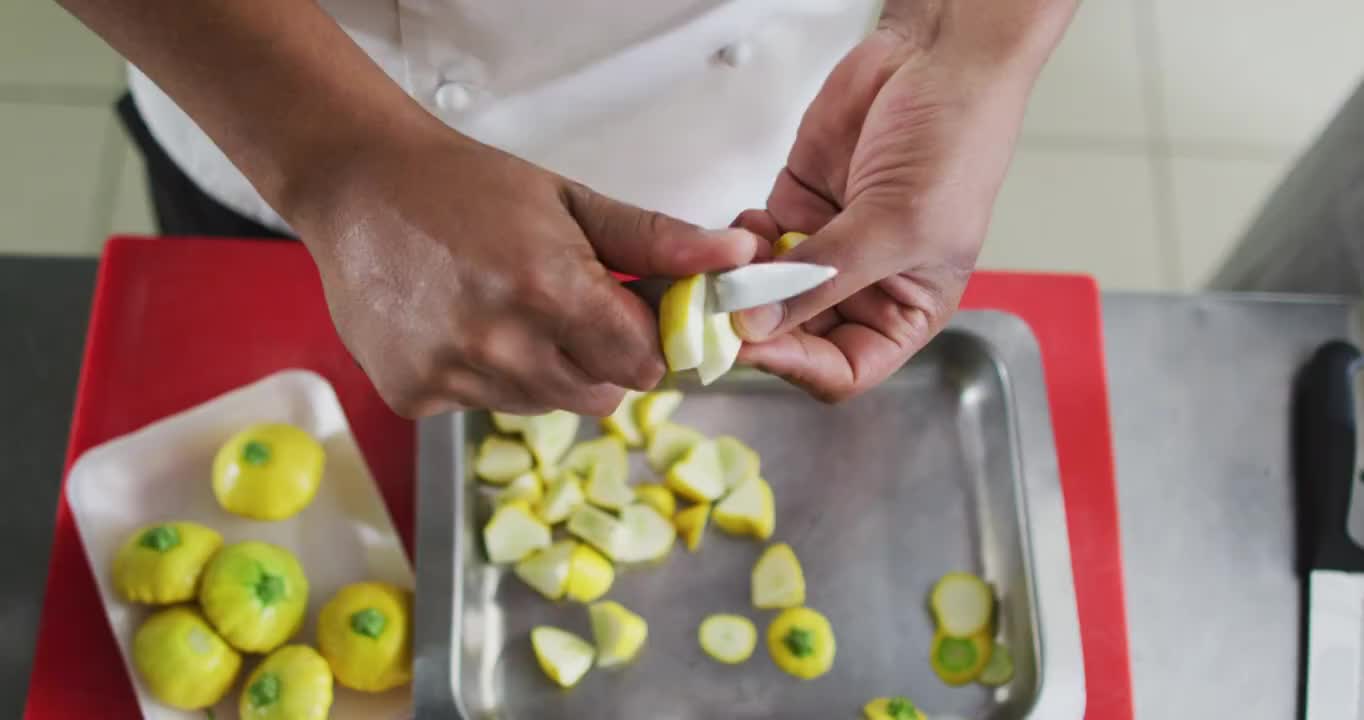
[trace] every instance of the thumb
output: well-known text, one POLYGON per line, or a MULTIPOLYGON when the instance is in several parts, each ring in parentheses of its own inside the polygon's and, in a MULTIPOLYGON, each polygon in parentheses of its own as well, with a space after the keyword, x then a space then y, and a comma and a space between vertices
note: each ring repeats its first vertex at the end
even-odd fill
POLYGON ((600 262, 611 270, 641 277, 678 277, 732 268, 749 263, 758 251, 760 239, 751 232, 738 228, 707 230, 664 214, 646 210, 601 195, 581 185, 572 184, 566 194, 569 210, 593 247, 600 262))
POLYGON ((850 208, 833 219, 819 231, 780 257, 782 261, 805 262, 833 266, 839 273, 827 282, 802 294, 784 301, 745 310, 735 315, 735 327, 741 337, 748 342, 758 342, 787 333, 841 302, 853 294, 894 273, 899 266, 896 237, 883 231, 887 224, 874 222, 873 218, 850 208))

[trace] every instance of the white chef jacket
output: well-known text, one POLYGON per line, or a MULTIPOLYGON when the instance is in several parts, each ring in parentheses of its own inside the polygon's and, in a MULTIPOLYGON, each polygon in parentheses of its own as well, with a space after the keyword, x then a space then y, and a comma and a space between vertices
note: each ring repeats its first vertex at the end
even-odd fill
MULTIPOLYGON (((378 65, 424 107, 456 130, 575 180, 615 198, 706 226, 726 226, 740 210, 763 206, 776 174, 783 166, 802 114, 835 64, 872 26, 880 3, 875 0, 445 0, 320 0, 322 6, 378 65)), ((200 188, 228 207, 267 226, 288 232, 288 226, 193 121, 137 68, 130 68, 130 91, 153 136, 172 159, 200 188)))

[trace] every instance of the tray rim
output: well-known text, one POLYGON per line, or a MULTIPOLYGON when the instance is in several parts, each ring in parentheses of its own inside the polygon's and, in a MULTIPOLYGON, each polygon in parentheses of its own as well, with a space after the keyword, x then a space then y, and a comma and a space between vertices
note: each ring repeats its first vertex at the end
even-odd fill
MULTIPOLYGON (((1038 627, 1035 640, 1039 650, 1038 689, 1025 718, 1083 719, 1086 703, 1085 671, 1066 514, 1040 345, 1029 324, 1016 314, 998 310, 965 310, 957 312, 944 330, 972 335, 981 341, 996 364, 1014 412, 1012 434, 1021 490, 1020 510, 1025 526, 1023 556, 1033 594, 1038 627), (1039 565, 1037 558, 1055 559, 1039 565)), ((454 592, 462 583, 462 568, 455 561, 457 533, 453 519, 463 513, 463 493, 456 491, 456 483, 440 481, 453 477, 457 467, 454 452, 422 452, 425 447, 446 448, 459 444, 464 427, 463 413, 449 413, 424 419, 418 423, 416 550, 417 589, 414 611, 415 634, 413 700, 416 717, 448 717, 453 708, 456 719, 470 719, 453 687, 453 642, 456 630, 455 617, 462 612, 463 598, 454 592)))

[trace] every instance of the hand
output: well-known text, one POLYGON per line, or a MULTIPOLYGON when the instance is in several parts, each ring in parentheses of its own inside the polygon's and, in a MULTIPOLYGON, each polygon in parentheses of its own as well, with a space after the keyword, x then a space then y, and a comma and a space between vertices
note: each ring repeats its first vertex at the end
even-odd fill
POLYGON ((835 68, 805 114, 787 164, 778 177, 764 210, 745 210, 734 223, 773 240, 784 231, 801 231, 813 235, 782 259, 823 263, 839 268, 839 274, 825 285, 785 302, 740 313, 736 326, 747 341, 739 360, 785 378, 826 401, 839 401, 871 388, 892 373, 942 329, 957 306, 987 230, 992 205, 1007 168, 1031 83, 1050 47, 1029 35, 1025 44, 1003 35, 1008 23, 988 15, 1010 2, 948 2, 957 11, 934 27, 890 22, 868 36, 835 68), (903 28, 917 28, 933 37, 917 37, 903 28))
POLYGON ((627 389, 653 388, 665 372, 654 311, 612 278, 607 269, 643 276, 678 276, 738 266, 751 260, 760 241, 743 230, 705 231, 668 217, 622 204, 549 172, 442 129, 402 149, 389 147, 351 159, 295 223, 317 262, 332 315, 343 341, 372 379, 381 395, 398 413, 413 417, 450 409, 483 408, 526 414, 558 408, 599 416, 613 412, 627 389))

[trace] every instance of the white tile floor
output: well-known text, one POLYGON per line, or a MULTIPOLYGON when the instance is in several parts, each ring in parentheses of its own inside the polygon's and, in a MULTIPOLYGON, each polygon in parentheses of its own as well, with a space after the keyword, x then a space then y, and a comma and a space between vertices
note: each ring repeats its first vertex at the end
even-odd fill
MULTIPOLYGON (((1105 287, 1136 289, 1196 288, 1214 268, 1287 167, 1364 75, 1363 4, 1360 0, 1083 0, 1076 21, 1037 85, 1015 162, 1001 196, 981 265, 985 267, 1070 270, 1094 274, 1105 287)), ((95 254, 106 236, 116 232, 150 232, 152 225, 139 162, 108 109, 123 83, 119 58, 49 0, 0 2, 0 252, 95 254)))

